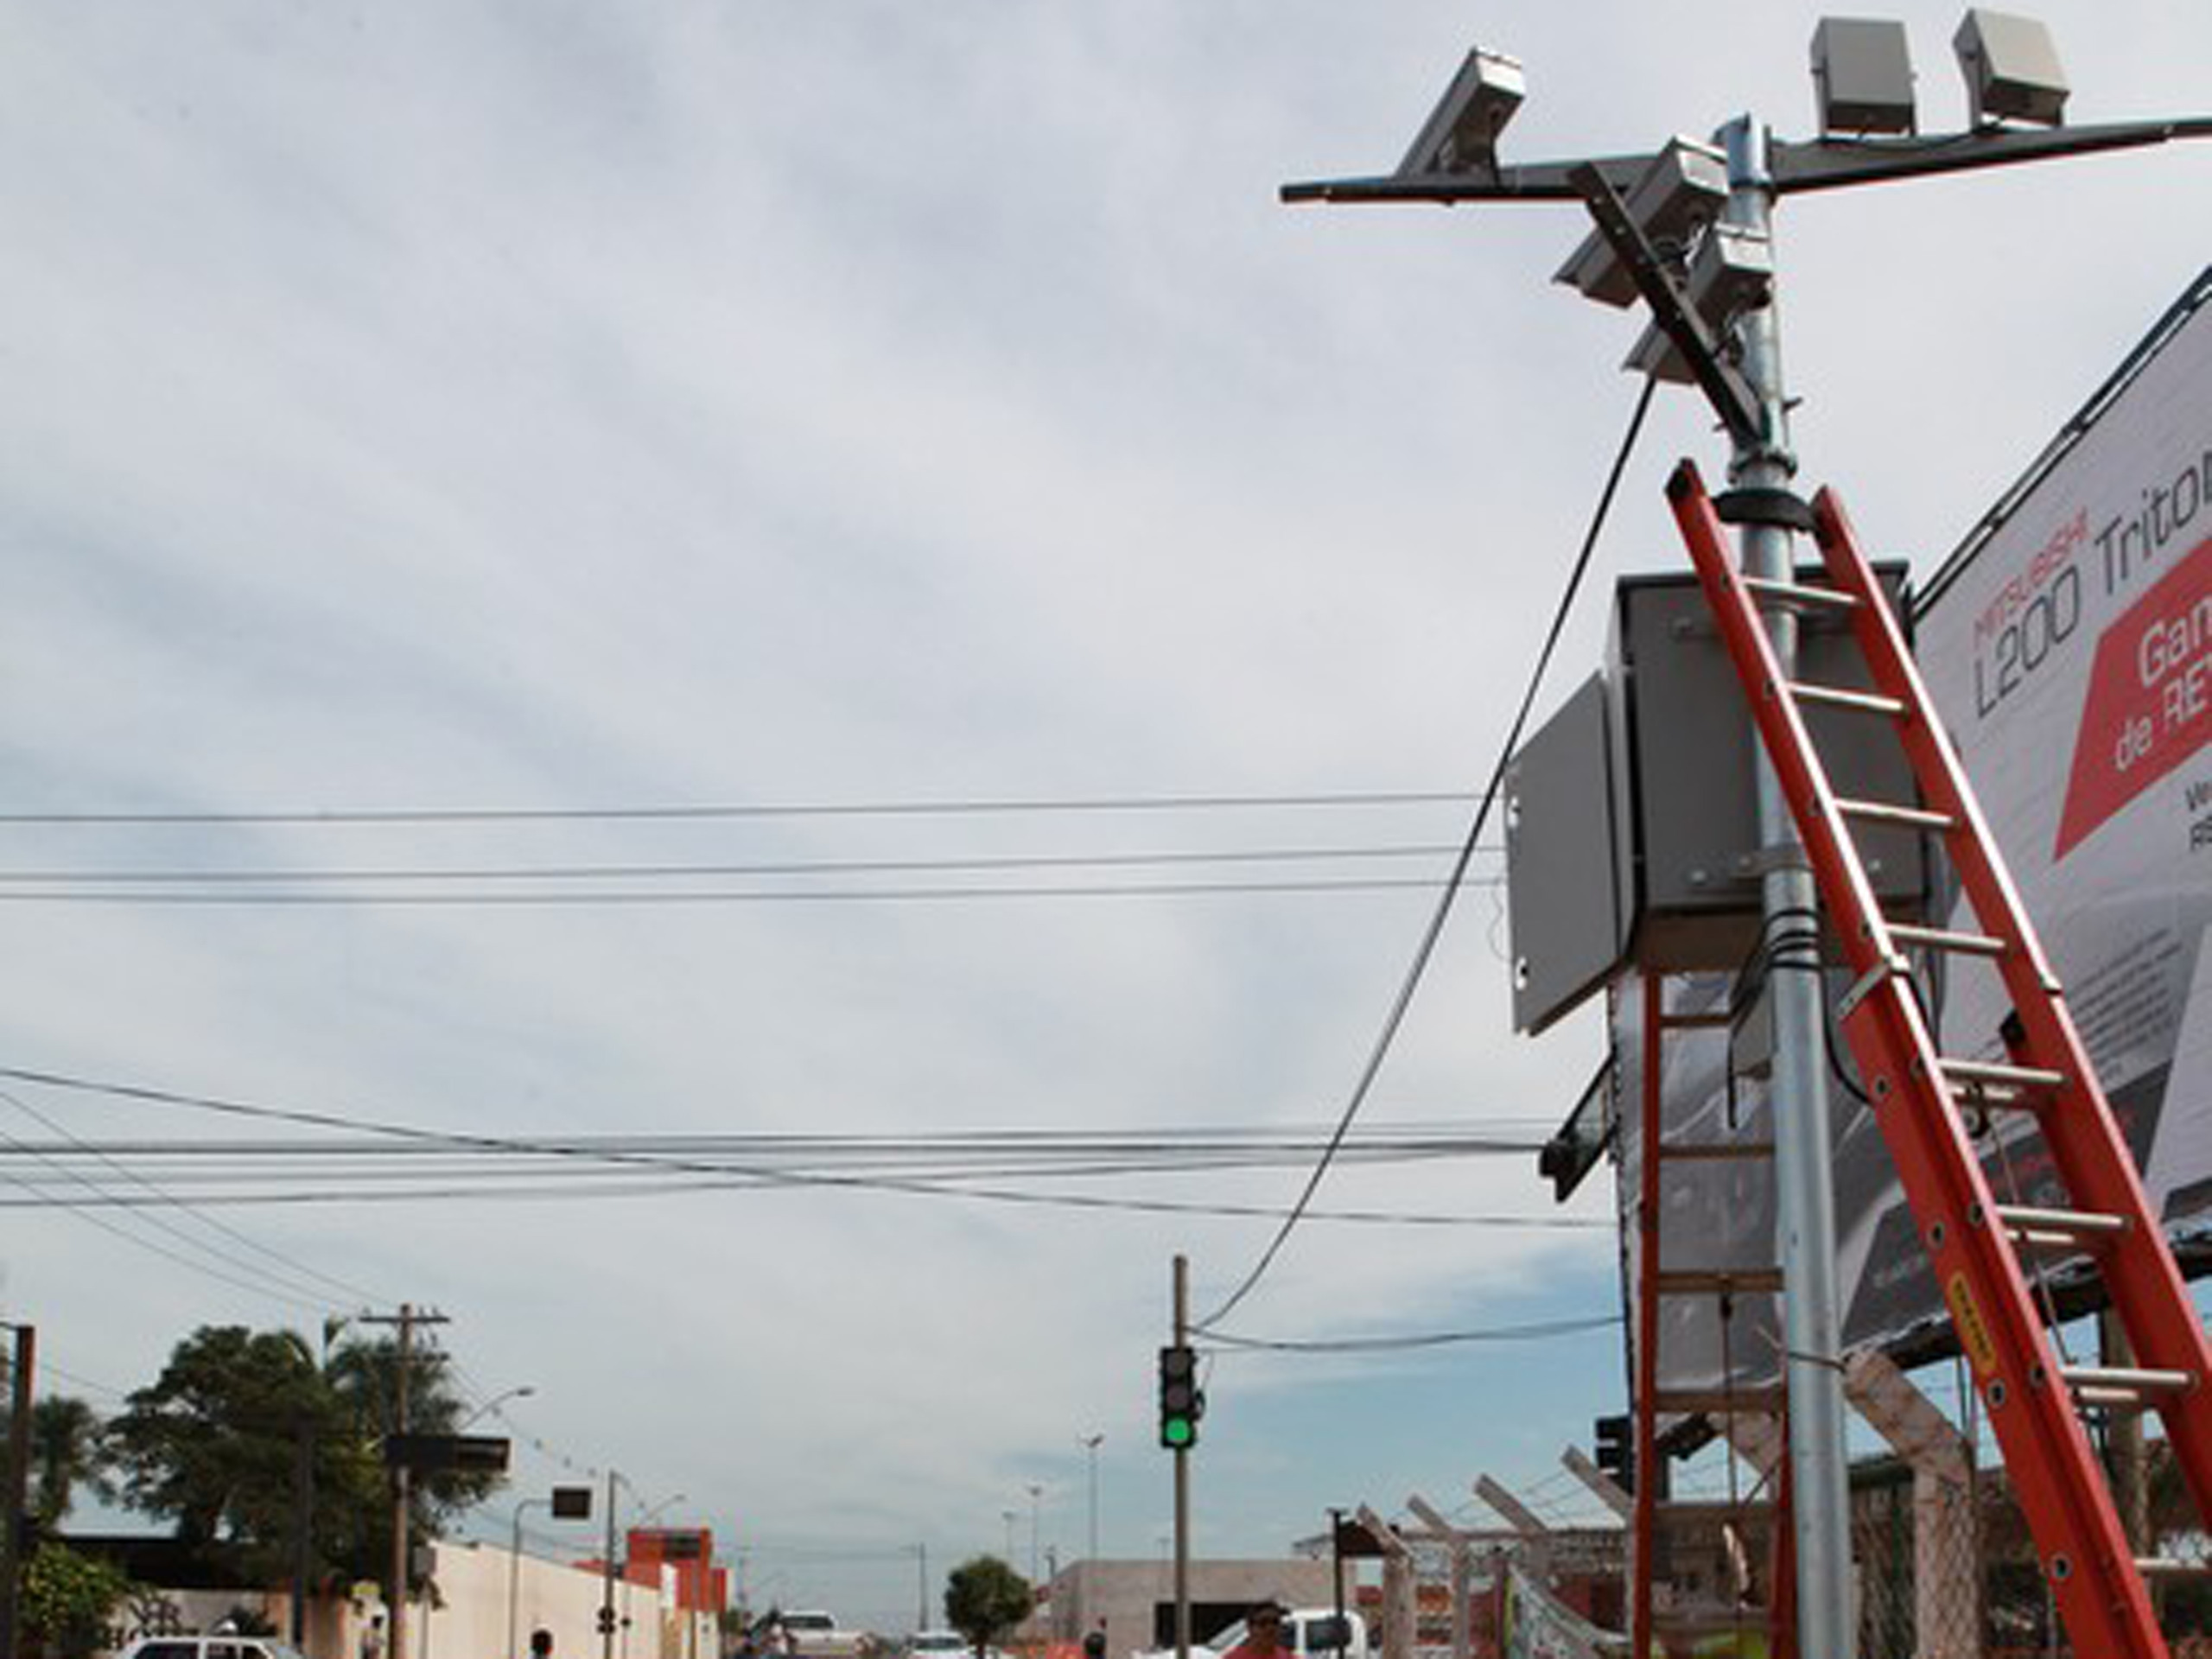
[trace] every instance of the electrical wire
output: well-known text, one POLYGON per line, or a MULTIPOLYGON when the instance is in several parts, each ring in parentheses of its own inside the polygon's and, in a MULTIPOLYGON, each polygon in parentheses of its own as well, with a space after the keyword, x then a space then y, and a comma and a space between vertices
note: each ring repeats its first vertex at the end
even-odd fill
MULTIPOLYGON (((923 1179, 776 1167, 760 1163, 710 1163, 701 1159, 627 1150, 604 1141, 587 1146, 568 1141, 436 1130, 292 1108, 270 1107, 138 1085, 107 1083, 27 1068, 0 1066, 0 1077, 30 1084, 257 1120, 274 1120, 363 1133, 433 1148, 461 1148, 481 1154, 521 1154, 588 1166, 593 1163, 696 1177, 693 1185, 877 1191, 1039 1207, 1242 1217, 1280 1217, 1281 1211, 1217 1204, 1188 1205, 1163 1200, 1026 1191, 942 1178, 923 1179)), ((1568 1230, 1596 1229, 1606 1223, 1560 1217, 1428 1217, 1347 1211, 1341 1217, 1402 1225, 1506 1226, 1568 1230)), ((332 1202, 332 1196, 298 1193, 259 1195, 264 1203, 332 1202)), ((454 1191, 435 1197, 480 1196, 454 1191)), ((552 1190, 532 1196, 570 1196, 552 1190)), ((197 1194, 200 1204, 216 1201, 208 1195, 197 1194)))
MULTIPOLYGON (((182 1212, 210 1231, 240 1246, 282 1269, 282 1281, 312 1296, 321 1294, 315 1286, 373 1303, 382 1299, 356 1285, 327 1274, 268 1246, 223 1222, 205 1214, 110 1155, 70 1135, 53 1119, 9 1090, 0 1090, 1 1098, 123 1179, 145 1190, 147 1207, 157 1205, 182 1212)), ((251 1263, 231 1253, 200 1244, 217 1258, 251 1272, 251 1263)), ((95 1197, 88 1202, 101 1207, 114 1207, 114 1197, 94 1183, 87 1183, 95 1197)), ((53 1164, 60 1173, 70 1173, 67 1164, 32 1148, 34 1154, 53 1164)), ((155 1219, 156 1226, 189 1243, 186 1235, 155 1219)), ((24 1143, 7 1136, 8 1145, 21 1147, 24 1143)))
POLYGON ((1615 1313, 1474 1329, 1358 1338, 1264 1338, 1243 1336, 1211 1328, 1205 1332, 1206 1344, 1212 1348, 1282 1353, 1328 1354, 1405 1351, 1452 1345, 1547 1340, 1618 1327, 1624 1323, 1624 1315, 1615 1313))
POLYGON ((1471 798, 1462 791, 1350 791, 1294 793, 1226 793, 977 798, 888 801, 637 804, 577 808, 481 807, 319 810, 288 809, 257 811, 0 811, 0 825, 94 826, 334 826, 531 823, 679 822, 804 818, 880 818, 1306 810, 1466 804, 1471 798))
POLYGON ((1423 932, 1377 1037, 1356 1081, 1331 1142, 1316 1164, 1294 1205, 1246 1276, 1213 1312, 1192 1327, 1203 1335, 1235 1309, 1263 1279, 1294 1230, 1332 1164, 1335 1152, 1363 1106, 1396 1039, 1452 910, 1461 884, 1533 707, 1552 655, 1563 632, 1622 478, 1635 448, 1658 383, 1648 375, 1641 390, 1513 721, 1477 806, 1472 821, 1449 879, 1423 932))

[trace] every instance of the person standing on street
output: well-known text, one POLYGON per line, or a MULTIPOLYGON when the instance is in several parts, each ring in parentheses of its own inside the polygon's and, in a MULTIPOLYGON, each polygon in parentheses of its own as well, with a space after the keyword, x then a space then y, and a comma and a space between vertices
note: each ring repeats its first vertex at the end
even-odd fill
POLYGON ((1223 1659, 1287 1659, 1287 1651, 1282 1643, 1283 1626, 1287 1611, 1278 1600, 1268 1599, 1255 1605, 1247 1614, 1247 1636, 1224 1656, 1223 1659))

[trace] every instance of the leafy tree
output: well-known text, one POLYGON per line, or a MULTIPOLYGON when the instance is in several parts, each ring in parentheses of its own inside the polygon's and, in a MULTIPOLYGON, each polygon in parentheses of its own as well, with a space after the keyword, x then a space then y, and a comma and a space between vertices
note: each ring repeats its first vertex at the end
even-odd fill
POLYGON ((130 1587, 123 1572, 109 1561, 79 1554, 57 1542, 42 1543, 26 1565, 22 1582, 21 1612, 27 1629, 67 1659, 84 1659, 105 1647, 107 1622, 130 1587))
MULTIPOLYGON (((313 1569, 318 1577, 382 1578, 390 1567, 391 1511, 381 1441, 396 1422, 398 1347, 392 1340, 347 1343, 320 1365, 305 1338, 289 1331, 255 1332, 238 1326, 207 1326, 178 1343, 157 1382, 133 1393, 104 1435, 118 1494, 130 1506, 174 1522, 176 1536, 192 1546, 227 1548, 245 1570, 276 1580, 289 1573, 298 1525, 297 1477, 303 1455, 311 1472, 315 1503, 309 1522, 313 1569)), ((440 1536, 449 1516, 497 1487, 499 1476, 473 1473, 432 1475, 412 1483, 410 1531, 424 1540, 440 1536)), ((409 1427, 420 1433, 449 1430, 465 1409, 450 1383, 443 1354, 413 1351, 408 1360, 409 1427)))
POLYGON ((1028 1618, 1035 1604, 1030 1585, 1006 1562, 995 1556, 982 1554, 964 1563, 949 1573, 943 1603, 948 1624, 969 1639, 978 1656, 1028 1618))

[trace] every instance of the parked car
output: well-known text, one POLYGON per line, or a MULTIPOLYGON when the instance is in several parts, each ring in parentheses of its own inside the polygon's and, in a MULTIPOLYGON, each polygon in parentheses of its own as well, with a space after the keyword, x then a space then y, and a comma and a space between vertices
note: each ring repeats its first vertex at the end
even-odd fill
POLYGON ((907 1643, 907 1652, 911 1659, 962 1659, 971 1652, 971 1644, 961 1632, 946 1630, 918 1631, 907 1643))
POLYGON ((303 1659, 297 1650, 276 1638, 226 1634, 155 1636, 141 1638, 124 1647, 116 1659, 303 1659))

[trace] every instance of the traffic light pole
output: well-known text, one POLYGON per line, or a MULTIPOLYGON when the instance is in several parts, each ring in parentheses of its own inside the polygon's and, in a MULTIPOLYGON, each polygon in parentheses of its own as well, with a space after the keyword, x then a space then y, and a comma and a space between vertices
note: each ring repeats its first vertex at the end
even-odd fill
MULTIPOLYGON (((1846 1659, 1852 1651, 1847 1465, 1835 1250, 1832 1142, 1826 1065, 1825 989, 1817 950, 1794 950, 1788 941, 1818 927, 1818 891, 1788 803, 1764 746, 1756 744, 1758 814, 1762 857, 1762 932, 1775 1037, 1771 1104, 1776 1162, 1777 1249, 1788 1294, 1783 1297, 1793 1523, 1796 1547, 1799 1650, 1805 1659, 1846 1659)), ((1797 465, 1789 441, 1777 302, 1745 312, 1738 324, 1739 369, 1757 406, 1758 431, 1734 435, 1730 481, 1741 491, 1788 491, 1797 465)), ((1723 219, 1763 238, 1770 236, 1774 189, 1766 128, 1747 114, 1722 129, 1731 191, 1723 219)), ((1742 527, 1738 562, 1746 576, 1787 582, 1794 566, 1791 531, 1780 523, 1746 522, 1742 527)), ((1785 677, 1793 671, 1797 652, 1797 618, 1784 607, 1768 611, 1766 626, 1785 677)))
MULTIPOLYGON (((1173 1585, 1176 1659, 1189 1659, 1192 1639, 1191 1606, 1189 1595, 1190 1446, 1186 1444, 1173 1447, 1173 1585)), ((1179 1349, 1189 1345, 1187 1258, 1179 1253, 1173 1260, 1173 1345, 1179 1349)))

